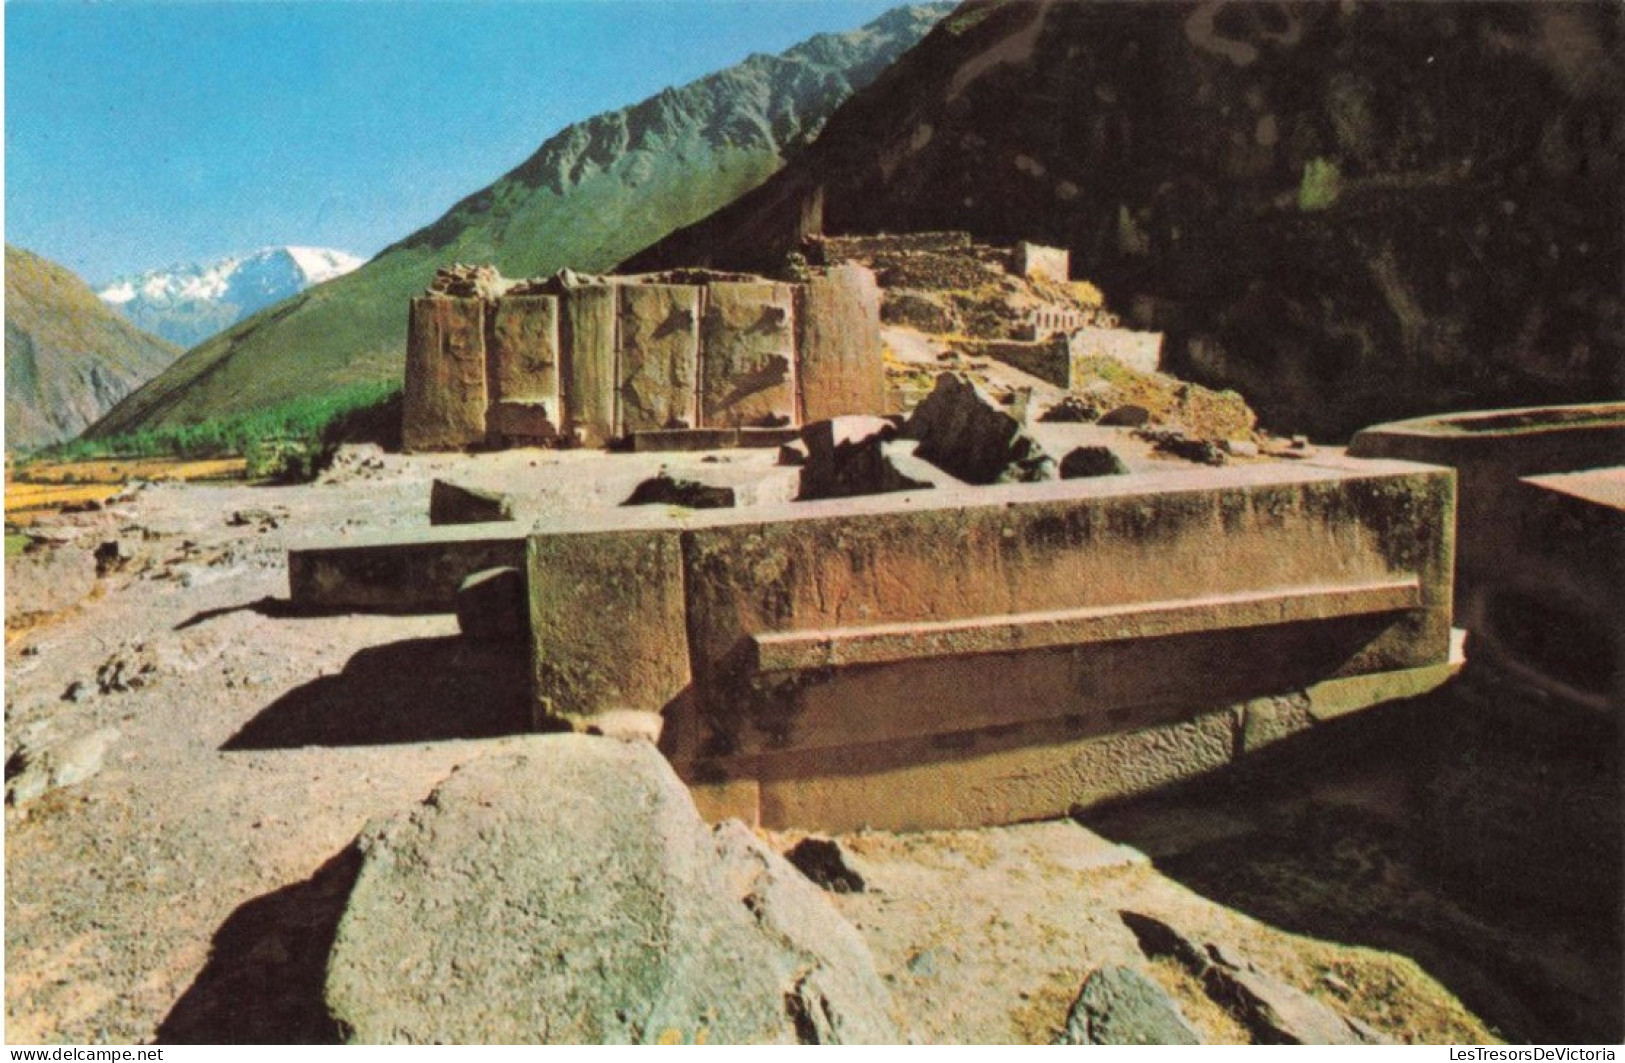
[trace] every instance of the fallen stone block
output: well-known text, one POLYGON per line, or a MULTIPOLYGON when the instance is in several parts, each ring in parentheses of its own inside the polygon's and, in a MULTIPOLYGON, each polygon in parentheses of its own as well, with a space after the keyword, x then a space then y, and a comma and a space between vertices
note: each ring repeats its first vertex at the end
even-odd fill
POLYGON ((1193 1045, 1203 1043, 1178 1006, 1159 985, 1133 967, 1107 966, 1096 970, 1087 978, 1071 1008, 1065 1029, 1055 1043, 1066 1045, 1193 1045))
POLYGON ((438 479, 432 482, 429 511, 430 525, 437 526, 514 520, 511 498, 499 492, 463 487, 438 479))
POLYGON ((641 482, 623 504, 627 506, 646 505, 670 505, 696 509, 732 508, 737 503, 734 488, 712 486, 689 480, 675 479, 663 472, 656 476, 641 482))
POLYGON ((802 433, 807 455, 800 477, 799 500, 851 497, 927 488, 933 485, 906 476, 893 465, 883 450, 883 444, 897 436, 896 426, 885 418, 870 416, 848 416, 821 421, 808 426, 802 433))
POLYGON ((866 886, 865 880, 847 861, 845 852, 837 841, 828 838, 808 837, 799 842, 784 855, 793 866, 814 883, 833 893, 863 893, 866 886))
POLYGON ((1021 422, 966 378, 949 373, 940 374, 933 392, 915 409, 904 434, 920 442, 915 454, 967 483, 982 484, 1041 481, 1055 479, 1054 462, 1023 428, 1021 422))
POLYGON ((24 807, 53 790, 82 783, 95 775, 102 769, 107 751, 120 736, 120 732, 112 728, 105 728, 36 750, 23 746, 7 762, 6 801, 15 807, 24 807))
POLYGON ((1100 417, 1098 423, 1104 426, 1125 427, 1139 427, 1148 423, 1150 419, 1150 412, 1143 406, 1129 404, 1116 407, 1106 413, 1100 417))
POLYGON ((1095 423, 1101 418, 1101 412, 1096 406, 1085 399, 1074 395, 1067 395, 1041 415, 1040 421, 1058 423, 1095 423))
POLYGON ((696 1043, 893 1042, 899 1035, 888 1017, 890 1002, 862 940, 817 890, 737 823, 708 831, 682 784, 652 746, 584 736, 533 737, 518 754, 490 757, 461 767, 412 813, 368 826, 361 836, 362 865, 329 956, 324 998, 347 1041, 365 1043, 696 1043))
POLYGON ((503 640, 521 640, 528 634, 528 597, 523 571, 514 567, 499 567, 474 573, 467 577, 457 590, 454 604, 460 632, 469 638, 503 640))
POLYGON ((1060 476, 1062 480, 1127 474, 1130 470, 1108 446, 1080 446, 1069 452, 1062 460, 1060 467, 1060 476))

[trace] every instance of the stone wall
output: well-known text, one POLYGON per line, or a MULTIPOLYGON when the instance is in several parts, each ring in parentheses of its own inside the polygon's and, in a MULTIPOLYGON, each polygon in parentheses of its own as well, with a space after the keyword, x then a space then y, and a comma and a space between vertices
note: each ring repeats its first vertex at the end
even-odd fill
POLYGON ((1028 280, 1040 279, 1063 284, 1070 280, 1070 252, 1065 249, 1039 245, 1025 241, 1017 242, 1012 254, 1011 271, 1028 280))
POLYGON ((1081 328, 1068 335, 1069 356, 1074 364, 1087 359, 1109 358, 1143 373, 1155 373, 1160 370, 1163 341, 1163 333, 1091 326, 1081 328))
POLYGON ((1314 466, 1233 469, 1187 476, 896 494, 746 511, 713 511, 683 529, 589 530, 532 536, 528 568, 538 724, 590 728, 601 713, 631 710, 664 714, 664 749, 713 812, 781 827, 941 828, 1065 814, 1073 806, 1143 791, 1214 768, 1322 720, 1441 681, 1448 666, 1453 505, 1450 474, 1409 465, 1342 460, 1314 466))
POLYGON ((685 271, 635 277, 583 277, 566 272, 546 281, 505 282, 487 270, 475 285, 463 271, 445 271, 436 289, 411 304, 403 428, 404 446, 415 451, 558 442, 597 446, 621 439, 683 430, 776 428, 839 415, 880 412, 884 404, 884 373, 879 332, 879 292, 873 273, 857 265, 813 272, 803 284, 778 283, 743 275, 685 271))

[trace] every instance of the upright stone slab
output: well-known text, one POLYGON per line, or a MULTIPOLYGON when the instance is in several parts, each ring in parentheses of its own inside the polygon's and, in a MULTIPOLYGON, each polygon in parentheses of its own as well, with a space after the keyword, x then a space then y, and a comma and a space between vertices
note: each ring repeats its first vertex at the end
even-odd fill
POLYGON ((798 314, 798 370, 803 424, 840 416, 884 412, 885 378, 880 335, 880 291, 872 271, 856 265, 844 265, 811 278, 799 289, 798 314))
POLYGON ((563 362, 563 419, 567 432, 574 432, 584 445, 599 446, 615 437, 616 433, 616 314, 618 284, 595 284, 572 288, 564 299, 561 318, 561 349, 566 353, 563 362))
POLYGON ((697 384, 699 337, 700 289, 694 286, 628 284, 620 290, 618 383, 620 436, 636 431, 695 427, 697 422, 697 384))
POLYGON ((566 722, 582 731, 596 715, 615 710, 661 711, 689 686, 690 674, 686 636, 682 549, 678 531, 648 530, 532 535, 527 548, 536 717, 539 724, 566 722))
POLYGON ((1022 241, 1017 244, 1014 250, 1012 265, 1016 274, 1029 279, 1043 279, 1058 283, 1066 283, 1070 277, 1070 255, 1066 249, 1053 248, 1022 241))
POLYGON ((794 290, 789 284, 724 282, 710 285, 701 333, 700 412, 702 427, 760 427, 794 423, 796 416, 794 290))
POLYGON ((452 450, 484 441, 486 433, 486 409, 488 402, 484 340, 485 301, 478 299, 423 297, 411 301, 403 409, 403 446, 409 451, 452 450))
POLYGON ((492 400, 506 403, 547 404, 553 416, 557 418, 559 343, 558 297, 548 295, 510 295, 496 301, 491 332, 490 373, 492 400))

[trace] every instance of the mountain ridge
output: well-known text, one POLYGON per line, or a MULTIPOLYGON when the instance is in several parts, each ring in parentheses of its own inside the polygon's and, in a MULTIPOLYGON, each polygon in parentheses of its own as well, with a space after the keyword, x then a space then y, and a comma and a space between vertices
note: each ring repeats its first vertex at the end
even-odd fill
POLYGON ((7 450, 30 449, 72 438, 139 385, 154 376, 178 358, 182 350, 124 320, 102 303, 87 283, 62 266, 26 250, 5 245, 5 430, 7 450))
POLYGON ((1625 24, 1616 6, 1577 4, 1026 4, 971 0, 830 119, 817 141, 772 178, 710 217, 678 230, 619 264, 628 272, 686 265, 770 270, 807 235, 963 229, 994 245, 1025 238, 1071 249, 1074 273, 1097 283, 1136 326, 1166 333, 1165 361, 1199 383, 1240 389, 1273 429, 1337 438, 1372 422, 1445 410, 1611 399, 1625 392, 1625 306, 1618 298, 1622 269, 1620 180, 1625 147, 1625 24))
POLYGON ((293 245, 276 245, 203 263, 181 263, 115 279, 96 294, 134 324, 184 348, 195 345, 269 305, 358 268, 365 260, 341 250, 293 245))
POLYGON ((441 218, 387 247, 363 267, 256 313, 190 350, 171 369, 122 402, 89 432, 100 438, 159 424, 182 424, 299 398, 317 391, 399 378, 404 368, 406 302, 428 285, 437 267, 459 260, 493 264, 508 276, 532 276, 565 267, 601 271, 680 225, 695 221, 759 184, 802 149, 839 103, 915 43, 951 6, 941 3, 895 8, 857 30, 816 36, 776 56, 754 55, 737 65, 565 128, 547 138, 532 156, 490 185, 458 201, 441 218))

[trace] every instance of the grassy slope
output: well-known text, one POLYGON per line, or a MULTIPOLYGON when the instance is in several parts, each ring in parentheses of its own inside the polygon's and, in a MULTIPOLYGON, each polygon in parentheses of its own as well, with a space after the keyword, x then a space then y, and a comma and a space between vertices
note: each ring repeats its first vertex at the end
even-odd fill
POLYGON ((488 188, 465 199, 439 221, 386 250, 360 269, 268 309, 190 351, 166 373, 121 404, 87 434, 99 438, 159 426, 197 422, 357 384, 401 379, 408 300, 428 284, 438 266, 456 261, 493 262, 508 276, 543 275, 564 267, 587 271, 605 270, 676 228, 696 221, 758 185, 783 165, 785 152, 805 141, 854 87, 866 84, 947 9, 941 5, 929 12, 891 13, 857 34, 819 37, 781 57, 754 57, 741 65, 626 109, 573 126, 552 138, 533 158, 488 188))
POLYGON ((129 324, 102 303, 85 283, 68 270, 33 253, 7 245, 5 249, 6 315, 6 444, 9 449, 27 449, 72 437, 133 388, 159 373, 180 355, 180 349, 129 324))

